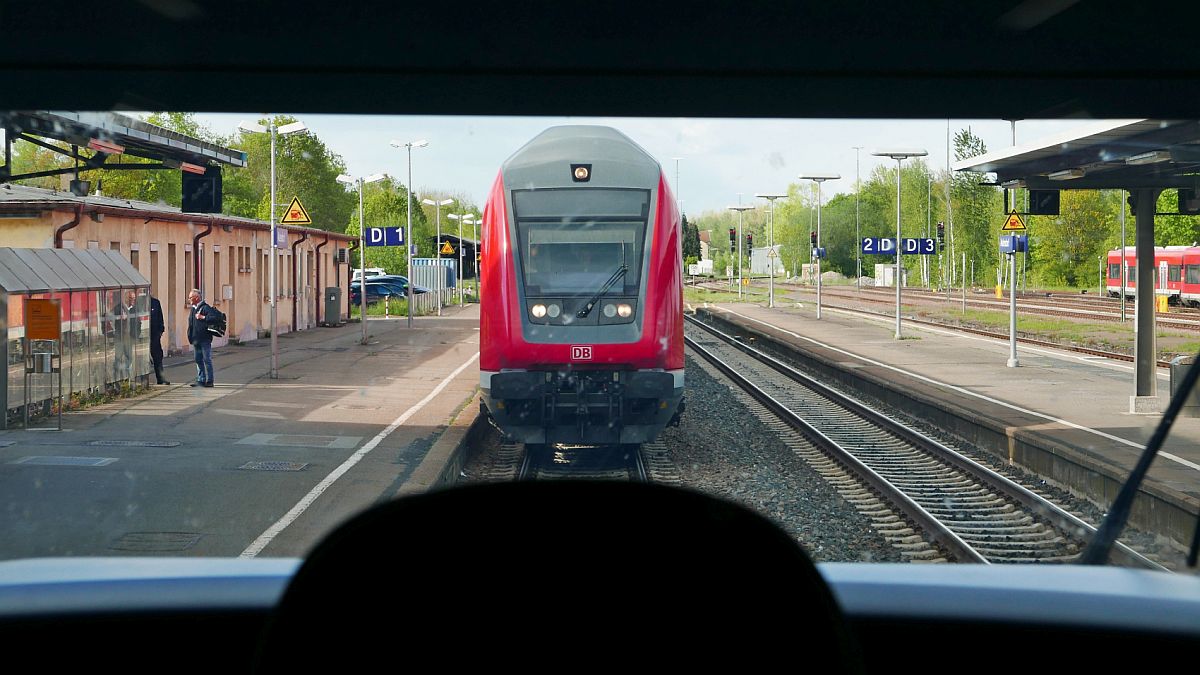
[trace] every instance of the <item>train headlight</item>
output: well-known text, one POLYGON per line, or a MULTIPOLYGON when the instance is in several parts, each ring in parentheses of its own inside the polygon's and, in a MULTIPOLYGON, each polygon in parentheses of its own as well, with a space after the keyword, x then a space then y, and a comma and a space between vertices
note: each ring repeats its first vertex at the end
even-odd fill
POLYGON ((624 318, 628 318, 632 313, 632 307, 628 304, 622 303, 617 306, 617 313, 620 317, 624 318))
POLYGON ((608 318, 613 318, 617 313, 617 309, 616 305, 612 304, 606 304, 603 308, 603 315, 608 318))
POLYGON ((557 318, 561 313, 561 307, 557 304, 550 304, 547 310, 547 312, 550 318, 557 318))
POLYGON ((535 304, 531 309, 532 315, 536 318, 543 318, 547 313, 547 309, 545 305, 539 304, 535 304))

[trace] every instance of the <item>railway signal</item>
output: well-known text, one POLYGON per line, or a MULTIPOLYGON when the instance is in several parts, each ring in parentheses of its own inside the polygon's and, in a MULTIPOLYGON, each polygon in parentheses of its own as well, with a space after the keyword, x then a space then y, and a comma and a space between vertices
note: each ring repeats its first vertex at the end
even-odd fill
POLYGON ((945 251, 945 227, 943 222, 939 221, 937 224, 936 233, 938 243, 939 251, 945 251))
POLYGON ((746 245, 748 250, 752 250, 753 246, 753 235, 750 233, 746 233, 746 245))
POLYGON ((816 231, 812 231, 810 234, 810 243, 812 247, 816 247, 818 242, 818 236, 816 231))
POLYGON ((729 232, 730 248, 731 252, 736 251, 737 241, 736 228, 729 228, 729 232))

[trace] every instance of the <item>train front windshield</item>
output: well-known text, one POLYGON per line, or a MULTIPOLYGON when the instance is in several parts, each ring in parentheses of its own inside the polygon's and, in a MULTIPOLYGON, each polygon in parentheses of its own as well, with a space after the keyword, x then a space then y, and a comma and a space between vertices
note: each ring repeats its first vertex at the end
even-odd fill
POLYGON ((586 189, 514 190, 514 212, 520 249, 519 255, 526 292, 531 295, 589 295, 599 291, 623 265, 627 270, 610 288, 611 293, 621 295, 636 294, 639 287, 651 194, 646 190, 586 189))

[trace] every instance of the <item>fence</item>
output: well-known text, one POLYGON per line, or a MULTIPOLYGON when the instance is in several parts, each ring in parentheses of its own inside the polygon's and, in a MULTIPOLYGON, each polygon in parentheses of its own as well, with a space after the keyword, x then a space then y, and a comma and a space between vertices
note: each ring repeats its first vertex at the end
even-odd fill
POLYGON ((414 258, 410 282, 416 287, 429 288, 429 292, 414 295, 414 313, 436 313, 440 296, 442 307, 453 303, 457 279, 456 266, 457 261, 452 259, 414 258))

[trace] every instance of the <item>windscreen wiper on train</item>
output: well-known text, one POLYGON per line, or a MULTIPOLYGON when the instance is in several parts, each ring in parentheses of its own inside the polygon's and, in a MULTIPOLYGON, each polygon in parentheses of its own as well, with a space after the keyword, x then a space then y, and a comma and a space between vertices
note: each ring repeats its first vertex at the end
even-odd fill
MULTIPOLYGON (((1126 524, 1138 489, 1148 471, 1153 460, 1162 446, 1171 427, 1192 390, 1200 378, 1200 355, 1188 368, 1176 393, 1171 398, 1170 403, 1132 472, 1123 485, 1105 517, 1085 549, 1076 562, 1083 564, 1105 564, 1114 545, 1126 524)), ((1200 547, 1200 521, 1198 521, 1187 559, 1187 566, 1195 568, 1200 547)))
POLYGON ((627 265, 622 264, 610 277, 597 293, 591 297, 584 307, 577 312, 577 318, 586 318, 599 300, 611 287, 616 281, 625 275, 628 269, 627 265))

